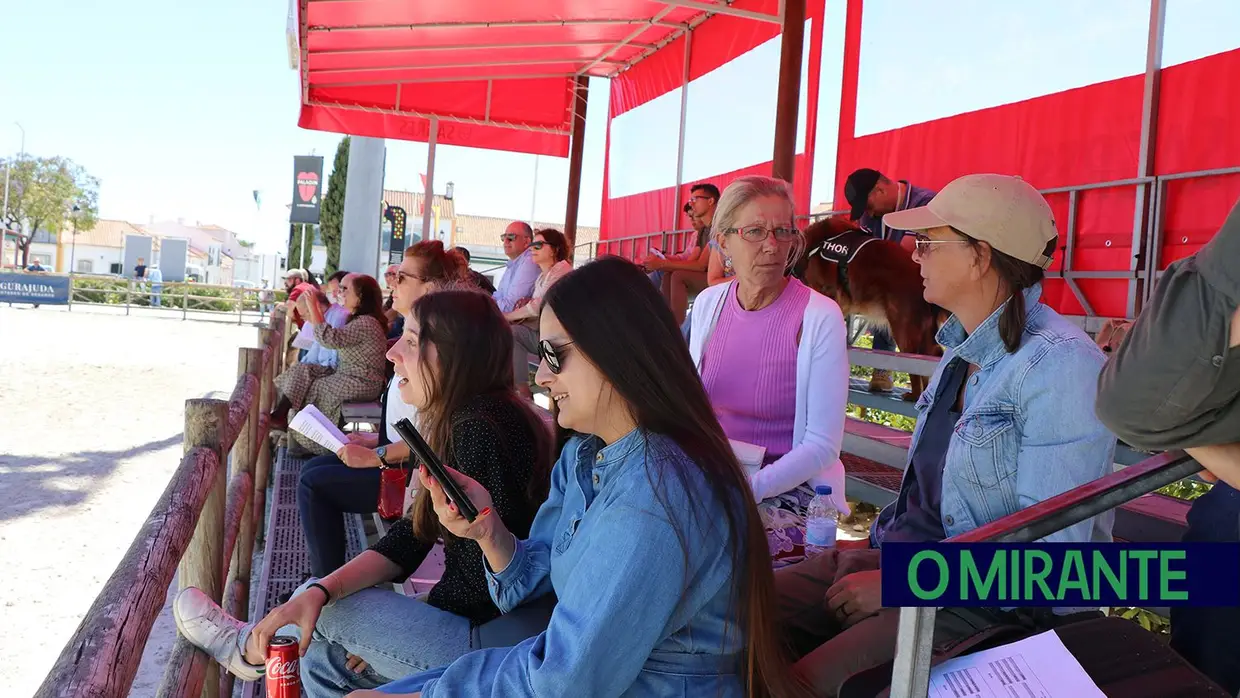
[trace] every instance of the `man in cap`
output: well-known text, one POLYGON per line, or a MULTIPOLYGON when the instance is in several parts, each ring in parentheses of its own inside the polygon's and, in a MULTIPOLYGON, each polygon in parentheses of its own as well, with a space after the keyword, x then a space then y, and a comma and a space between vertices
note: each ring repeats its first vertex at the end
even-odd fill
MULTIPOLYGON (((1136 448, 1153 451, 1183 449, 1206 469, 1202 478, 1222 480, 1195 501, 1187 516, 1186 542, 1235 542, 1240 539, 1240 397, 1240 201, 1213 239, 1193 256, 1171 264, 1159 280, 1152 297, 1100 375, 1096 408, 1099 418, 1123 440, 1136 448)), ((1240 608, 1171 608, 1172 647, 1231 694, 1240 693, 1240 665, 1232 641, 1240 620, 1240 608)))
MULTIPOLYGON (((875 169, 863 168, 850 173, 845 183, 845 197, 850 207, 850 218, 877 238, 891 240, 911 249, 911 238, 906 239, 907 231, 892 229, 883 223, 883 219, 887 214, 927 205, 937 192, 912 185, 906 180, 893 181, 875 169)), ((893 387, 889 371, 876 369, 870 383, 870 391, 890 391, 893 387)), ((892 351, 896 348, 889 332, 885 329, 877 329, 872 332, 874 350, 892 351)))

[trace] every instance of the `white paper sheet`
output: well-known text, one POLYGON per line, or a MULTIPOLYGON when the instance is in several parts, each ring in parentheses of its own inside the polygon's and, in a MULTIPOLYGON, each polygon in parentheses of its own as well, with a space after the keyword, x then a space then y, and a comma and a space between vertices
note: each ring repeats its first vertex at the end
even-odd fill
POLYGON ((299 349, 308 349, 315 343, 315 329, 312 323, 306 322, 291 342, 291 347, 299 349))
POLYGON ((295 415, 289 423, 289 428, 294 430, 335 454, 347 443, 347 437, 324 415, 313 405, 307 405, 295 415))
POLYGON ((1095 685, 1053 630, 1017 642, 948 660, 931 669, 929 698, 1104 698, 1104 693, 1095 685))
POLYGON ((730 439, 729 442, 739 462, 745 469, 747 473, 751 476, 760 470, 766 453, 766 447, 730 439))

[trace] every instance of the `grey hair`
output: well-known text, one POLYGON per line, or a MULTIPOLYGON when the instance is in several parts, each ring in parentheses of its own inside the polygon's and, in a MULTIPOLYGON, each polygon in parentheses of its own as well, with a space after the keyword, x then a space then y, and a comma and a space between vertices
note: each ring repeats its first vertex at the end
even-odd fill
MULTIPOLYGON (((796 208, 791 186, 785 180, 758 175, 746 175, 733 180, 724 190, 718 202, 713 219, 712 235, 718 243, 722 244, 723 238, 729 230, 737 227, 737 219, 742 208, 755 199, 766 197, 777 197, 786 201, 792 213, 793 228, 796 228, 795 221, 796 208)), ((791 270, 804 252, 807 242, 803 231, 797 229, 798 233, 796 242, 787 265, 787 270, 791 270)))

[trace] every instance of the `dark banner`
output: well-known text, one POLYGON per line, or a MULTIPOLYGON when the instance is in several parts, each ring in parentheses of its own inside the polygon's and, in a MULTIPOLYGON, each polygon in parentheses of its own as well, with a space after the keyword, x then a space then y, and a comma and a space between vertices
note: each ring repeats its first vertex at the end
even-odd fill
POLYGON ((1121 606, 1240 606, 1240 543, 1038 543, 1016 544, 984 543, 884 543, 881 555, 882 605, 886 607, 954 606, 1012 607, 1035 606, 1078 607, 1121 606))
POLYGON ((323 158, 319 156, 294 156, 295 183, 290 214, 290 222, 316 224, 320 223, 320 207, 321 203, 323 158))
POLYGON ((60 305, 69 304, 70 280, 69 276, 55 276, 37 273, 0 273, 0 302, 60 305))
POLYGON ((389 264, 400 264, 406 245, 406 212, 402 207, 388 206, 383 215, 391 224, 390 242, 387 248, 389 252, 389 264))

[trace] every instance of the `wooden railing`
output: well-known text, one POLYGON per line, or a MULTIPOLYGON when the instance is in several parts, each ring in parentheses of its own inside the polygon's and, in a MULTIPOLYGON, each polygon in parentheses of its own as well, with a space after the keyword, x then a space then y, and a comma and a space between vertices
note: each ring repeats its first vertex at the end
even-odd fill
MULTIPOLYGON (((287 322, 283 312, 276 310, 271 327, 259 329, 259 348, 239 348, 238 380, 229 400, 190 399, 185 406, 184 456, 165 491, 38 690, 35 698, 121 698, 128 695, 153 624, 161 610, 175 572, 180 588, 199 587, 237 618, 247 618, 252 555, 257 536, 261 535, 267 483, 271 469, 271 450, 267 446, 268 416, 274 393, 273 381, 283 366, 287 322)), ((221 671, 208 657, 178 634, 157 695, 170 698, 231 695, 232 675, 221 671)))

